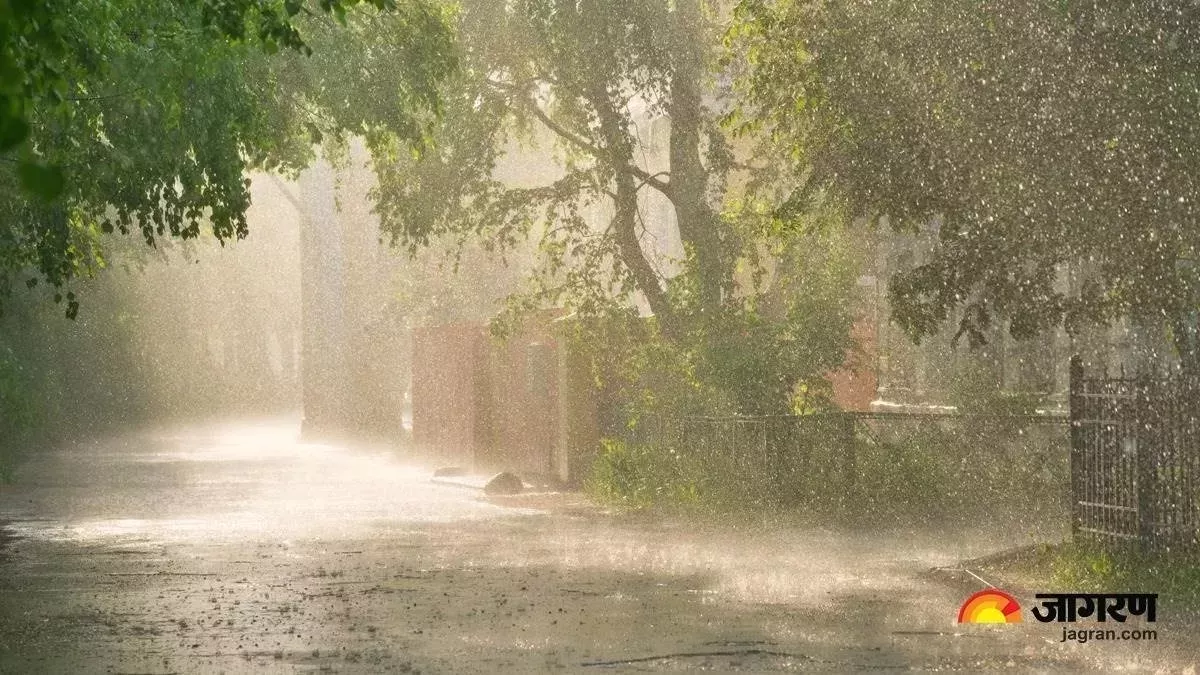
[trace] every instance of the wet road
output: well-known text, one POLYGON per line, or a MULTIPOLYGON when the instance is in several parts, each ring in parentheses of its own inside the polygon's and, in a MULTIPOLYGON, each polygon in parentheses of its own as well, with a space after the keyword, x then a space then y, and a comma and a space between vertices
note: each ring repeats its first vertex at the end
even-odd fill
POLYGON ((427 471, 410 468, 388 450, 299 443, 293 421, 159 430, 43 452, 21 469, 18 485, 0 487, 0 673, 421 672, 425 673, 574 672, 705 670, 780 671, 949 670, 1194 672, 1193 653, 1161 620, 1159 643, 1060 645, 1061 629, 1036 625, 958 627, 953 621, 959 603, 980 585, 929 571, 1021 542, 1019 533, 885 532, 858 536, 812 527, 706 525, 606 514, 569 495, 488 502, 472 491, 432 484, 427 471))

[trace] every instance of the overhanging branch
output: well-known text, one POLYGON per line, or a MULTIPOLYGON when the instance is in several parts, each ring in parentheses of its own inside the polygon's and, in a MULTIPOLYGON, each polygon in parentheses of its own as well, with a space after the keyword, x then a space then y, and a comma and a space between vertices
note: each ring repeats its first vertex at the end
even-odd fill
POLYGON ((662 180, 660 176, 670 176, 670 171, 664 171, 653 174, 631 163, 617 162, 610 152, 590 141, 582 135, 572 131, 554 120, 534 101, 529 98, 526 92, 515 86, 488 79, 488 84, 493 87, 517 95, 518 103, 536 117, 540 122, 554 133, 573 145, 599 159, 606 159, 614 165, 614 169, 628 172, 641 181, 639 187, 649 185, 669 197, 672 196, 670 182, 662 180))

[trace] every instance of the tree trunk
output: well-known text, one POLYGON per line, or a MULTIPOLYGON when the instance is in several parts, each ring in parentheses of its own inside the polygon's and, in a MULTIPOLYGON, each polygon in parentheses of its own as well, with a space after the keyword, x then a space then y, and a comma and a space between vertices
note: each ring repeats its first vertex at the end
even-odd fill
POLYGON ((614 202, 615 210, 612 223, 622 263, 628 268, 638 288, 642 292, 665 334, 675 333, 675 315, 658 276, 648 260, 637 235, 638 189, 634 179, 634 162, 632 145, 623 118, 613 105, 612 99, 604 85, 598 83, 587 92, 587 97, 600 120, 600 133, 605 145, 604 149, 613 173, 615 188, 614 202))
POLYGON ((670 160, 670 198, 675 207, 680 237, 696 265, 691 272, 697 276, 701 305, 707 312, 718 309, 729 286, 729 271, 724 263, 719 218, 709 205, 707 198, 709 174, 701 159, 700 148, 703 114, 701 106, 700 86, 704 71, 703 37, 697 34, 703 27, 698 0, 680 0, 675 14, 679 47, 675 54, 669 103, 667 109, 671 125, 669 148, 670 160))

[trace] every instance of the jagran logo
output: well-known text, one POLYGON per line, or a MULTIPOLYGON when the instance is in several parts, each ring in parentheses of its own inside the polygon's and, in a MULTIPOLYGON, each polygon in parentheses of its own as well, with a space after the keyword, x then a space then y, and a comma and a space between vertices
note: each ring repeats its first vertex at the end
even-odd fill
POLYGON ((1083 618, 1092 618, 1097 622, 1103 623, 1109 620, 1123 623, 1131 616, 1144 616, 1147 622, 1156 622, 1156 594, 1134 593, 1081 593, 1051 594, 1039 593, 1034 596, 1040 602, 1040 606, 1032 609, 1033 616, 1040 622, 1074 623, 1083 618))
MULTIPOLYGON (((1032 615, 1039 623, 1073 623, 1089 618, 1100 623, 1111 621, 1123 623, 1131 616, 1145 617, 1145 622, 1155 622, 1157 594, 1137 593, 1039 593, 1035 595, 1038 605, 1030 609, 1032 615)), ((958 615, 958 623, 1021 623, 1020 605, 1011 595, 998 589, 990 588, 976 593, 967 599, 960 608, 958 615)))
POLYGON ((959 611, 958 618, 958 623, 1021 623, 1020 605, 1012 596, 995 588, 984 590, 974 594, 964 602, 959 611))

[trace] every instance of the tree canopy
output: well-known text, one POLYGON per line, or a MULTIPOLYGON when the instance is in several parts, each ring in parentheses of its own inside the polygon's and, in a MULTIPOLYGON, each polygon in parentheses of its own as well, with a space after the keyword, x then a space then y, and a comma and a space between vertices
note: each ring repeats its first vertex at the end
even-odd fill
POLYGON ((1194 349, 1194 312, 1198 299, 1195 262, 1200 235, 1196 222, 1200 185, 1194 178, 1200 133, 1199 8, 1187 0, 980 3, 972 0, 854 3, 795 0, 742 0, 731 39, 745 67, 743 121, 768 129, 780 145, 790 147, 806 179, 796 182, 790 206, 802 209, 812 190, 832 190, 857 215, 886 219, 899 231, 936 227, 938 244, 921 263, 890 281, 894 318, 915 337, 931 335, 951 316, 977 342, 993 321, 1006 322, 1014 336, 1025 337, 1059 325, 1069 329, 1125 318, 1168 326, 1182 350, 1194 349))
MULTIPOLYGON (((693 0, 670 12, 667 3, 579 3, 576 7, 547 2, 469 3, 464 9, 461 36, 465 71, 447 94, 447 118, 435 140, 439 151, 417 163, 397 162, 385 155, 378 167, 380 175, 379 204, 385 227, 406 242, 420 244, 435 235, 451 232, 478 234, 501 245, 515 243, 541 224, 553 222, 543 241, 549 250, 545 294, 580 299, 593 290, 601 292, 594 300, 638 292, 665 323, 675 318, 667 297, 667 281, 639 243, 638 195, 647 190, 657 191, 690 217, 680 219, 682 237, 700 261, 720 254, 713 245, 697 245, 702 238, 720 234, 707 188, 722 181, 721 168, 701 163, 701 134, 719 145, 721 136, 699 128, 707 121, 699 97, 716 42, 714 30, 699 15, 700 2, 693 0), (494 176, 496 165, 523 133, 550 137, 561 151, 563 172, 550 183, 512 189, 494 176), (629 130, 635 125, 631 104, 671 116, 671 168, 653 176, 641 160, 644 151, 629 130), (580 209, 602 202, 613 211, 609 230, 594 237, 580 209), (453 198, 427 199, 435 190, 453 198)), ((715 287, 728 284, 729 271, 714 268, 702 277, 712 286, 707 302, 714 307, 721 302, 715 287)))
MULTIPOLYGON (((391 70, 391 89, 378 91, 379 102, 394 107, 393 117, 406 116, 405 140, 420 140, 420 118, 435 110, 437 82, 454 68, 448 11, 440 4, 421 0, 321 0, 313 6, 298 1, 194 0, 187 2, 110 0, 30 1, 0 2, 0 299, 18 282, 37 284, 41 279, 62 288, 76 275, 104 265, 100 233, 138 231, 151 245, 158 236, 195 237, 206 227, 220 240, 246 236, 245 211, 249 204, 247 168, 300 168, 310 157, 316 128, 312 110, 338 91, 338 80, 286 81, 286 60, 266 56, 282 48, 301 56, 311 51, 310 42, 332 42, 336 25, 387 25, 392 43, 405 46, 391 70), (372 11, 346 12, 359 4, 373 5, 372 11)), ((346 104, 338 101, 336 123, 357 132, 373 124, 369 116, 348 114, 346 104)), ((68 314, 74 314, 76 303, 68 291, 68 314)))
MULTIPOLYGON (((501 253, 534 239, 540 252, 530 291, 518 298, 517 307, 560 306, 586 317, 628 317, 636 300, 652 312, 656 332, 681 353, 678 370, 735 393, 734 407, 744 411, 785 410, 795 385, 836 367, 844 360, 851 314, 844 303, 828 302, 833 286, 845 290, 847 273, 828 276, 798 267, 802 258, 784 252, 797 242, 781 236, 768 257, 782 261, 771 276, 761 272, 765 241, 761 214, 735 209, 735 202, 748 203, 735 151, 719 121, 729 102, 728 86, 720 71, 721 27, 714 7, 700 0, 673 2, 519 0, 505 3, 463 2, 459 25, 460 71, 444 88, 444 118, 433 133, 433 150, 415 158, 394 151, 387 139, 371 139, 379 185, 375 195, 383 229, 414 248, 441 238, 480 242, 501 253), (516 147, 543 153, 538 166, 555 170, 528 172, 514 181, 501 176, 516 147), (655 240, 650 214, 663 207, 683 247, 673 255, 655 240), (811 284, 810 294, 789 293, 805 283, 811 284), (735 343, 759 345, 754 349, 734 349, 735 343)), ((670 360, 642 355, 643 363, 660 365, 670 360)), ((654 339, 641 333, 631 342, 645 346, 654 339)))

